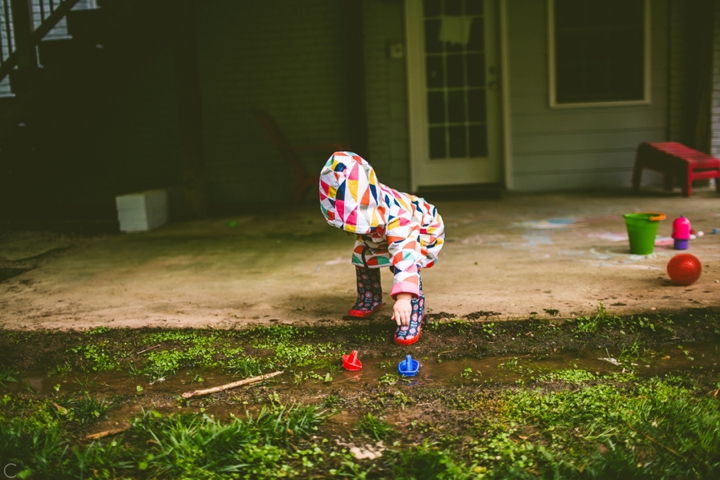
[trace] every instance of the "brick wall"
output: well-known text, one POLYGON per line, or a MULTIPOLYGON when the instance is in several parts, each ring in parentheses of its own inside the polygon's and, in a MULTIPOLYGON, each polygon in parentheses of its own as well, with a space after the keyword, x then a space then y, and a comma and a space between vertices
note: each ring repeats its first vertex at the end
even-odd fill
POLYGON ((409 175, 409 143, 406 68, 405 59, 390 59, 388 53, 389 46, 394 43, 405 43, 404 24, 404 10, 402 1, 376 0, 364 0, 365 68, 366 97, 368 124, 368 149, 366 156, 376 170, 380 181, 394 188, 406 191, 410 188, 409 175))
MULTIPOLYGON (((88 173, 95 171, 105 180, 94 186, 101 191, 110 190, 113 195, 156 188, 165 188, 180 185, 183 179, 180 162, 177 103, 171 44, 165 42, 150 61, 121 89, 109 98, 90 135, 99 158, 89 158, 88 173)), ((91 181, 87 188, 94 187, 91 181)))
MULTIPOLYGON (((357 60, 346 56, 347 36, 355 33, 348 27, 343 2, 320 0, 256 2, 241 2, 226 0, 206 3, 198 19, 198 33, 203 111, 204 156, 211 200, 218 205, 288 201, 294 177, 288 166, 250 113, 251 107, 257 106, 272 114, 290 142, 297 145, 347 141, 351 138, 350 103, 345 72, 349 63, 357 60)), ((304 160, 309 170, 318 172, 329 156, 330 151, 306 156, 304 160)), ((312 193, 307 201, 318 201, 312 193)))
MULTIPOLYGON (((405 191, 409 186, 407 97, 404 59, 389 59, 388 45, 404 42, 403 2, 398 0, 368 0, 358 3, 322 0, 255 2, 230 0, 202 2, 196 18, 202 107, 204 159, 211 204, 218 206, 254 203, 276 203, 289 201, 295 175, 249 111, 255 105, 272 114, 290 142, 297 145, 344 141, 374 164, 382 182, 405 191)), ((179 185, 181 178, 177 108, 172 47, 169 36, 163 40, 154 58, 100 106, 83 143, 83 153, 71 161, 72 169, 83 174, 80 196, 95 195, 103 198, 134 190, 179 185)), ((304 156, 303 160, 310 171, 318 172, 332 151, 304 156)), ((317 202, 316 194, 308 194, 306 202, 317 202)))

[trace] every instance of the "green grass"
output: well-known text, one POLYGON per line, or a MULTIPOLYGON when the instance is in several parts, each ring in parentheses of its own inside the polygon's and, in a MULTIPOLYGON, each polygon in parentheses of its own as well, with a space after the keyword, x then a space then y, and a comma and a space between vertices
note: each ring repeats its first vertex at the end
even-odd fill
POLYGON ((342 351, 344 345, 327 342, 317 344, 305 343, 303 339, 314 334, 313 330, 283 325, 270 327, 250 329, 250 333, 255 334, 256 338, 253 347, 262 350, 269 350, 275 352, 267 361, 268 368, 277 369, 296 367, 314 366, 316 367, 325 366, 327 360, 336 356, 342 351))
POLYGON ((337 395, 329 394, 322 400, 321 405, 323 408, 330 409, 335 409, 345 404, 345 399, 337 395))
POLYGON ((59 419, 63 420, 74 421, 82 425, 88 425, 98 420, 107 416, 107 412, 113 407, 114 403, 105 399, 98 399, 96 395, 91 396, 87 391, 84 396, 80 398, 66 397, 58 399, 53 405, 48 407, 49 411, 59 419))
MULTIPOLYGON (((462 333, 471 327, 472 323, 463 318, 453 318, 446 322, 440 322, 436 321, 428 324, 427 327, 430 331, 436 332, 446 330, 462 333)), ((493 323, 490 327, 490 334, 492 334, 492 328, 494 325, 493 323)))
POLYGON ((64 362, 53 366, 48 373, 48 377, 55 376, 59 376, 66 375, 72 371, 72 366, 68 360, 64 362))
MULTIPOLYGON (((233 417, 223 423, 207 415, 187 414, 164 416, 154 411, 145 412, 134 420, 130 430, 123 436, 103 442, 97 441, 87 444, 76 444, 63 426, 64 421, 51 415, 48 402, 18 405, 22 409, 20 415, 0 416, 0 459, 20 465, 19 478, 197 478, 268 478, 300 474, 325 454, 316 446, 297 447, 297 440, 305 441, 319 429, 325 415, 314 406, 285 406, 275 403, 265 406, 256 414, 243 419, 233 417)), ((6 407, 12 400, 6 395, 3 400, 6 407)), ((81 408, 78 402, 72 404, 74 409, 81 408)))
POLYGON ((322 413, 311 406, 284 407, 276 404, 262 409, 257 415, 243 420, 233 417, 228 423, 222 423, 206 415, 179 415, 167 417, 151 412, 136 420, 133 429, 151 445, 137 464, 138 470, 147 471, 150 475, 168 478, 208 478, 218 474, 240 474, 251 477, 278 477, 297 472, 288 464, 283 462, 292 458, 292 453, 288 448, 292 439, 306 437, 315 432, 323 419, 322 413))
POLYGON ((400 376, 396 373, 387 373, 383 375, 378 379, 378 384, 382 386, 382 385, 389 386, 395 385, 398 381, 400 376))
POLYGON ((96 342, 88 343, 84 345, 69 348, 70 353, 80 354, 83 359, 89 363, 90 368, 94 371, 107 371, 118 370, 120 367, 120 362, 118 356, 112 354, 108 349, 110 343, 106 340, 102 340, 96 342))
POLYGON ((324 365, 341 351, 342 345, 330 343, 306 343, 306 339, 314 334, 312 330, 283 325, 269 327, 257 327, 246 331, 241 336, 249 338, 251 347, 261 356, 244 354, 244 348, 232 342, 233 338, 228 334, 216 332, 205 334, 193 331, 158 332, 146 335, 142 340, 145 345, 161 345, 166 348, 146 352, 140 372, 149 377, 153 382, 176 374, 180 369, 197 367, 210 368, 220 367, 244 377, 255 376, 272 369, 283 369, 287 368, 324 365))
POLYGON ((495 323, 493 322, 483 322, 481 325, 482 330, 485 335, 490 339, 497 335, 494 333, 495 323))
MULTIPOLYGON (((651 478, 682 479, 720 478, 720 380, 710 367, 690 370, 690 375, 649 379, 627 374, 603 375, 576 367, 548 372, 519 350, 501 353, 506 359, 497 372, 486 372, 460 359, 458 381, 440 384, 413 383, 394 372, 395 360, 379 362, 379 378, 345 383, 339 369, 339 354, 347 351, 342 344, 326 343, 310 329, 283 325, 239 331, 189 330, 132 333, 98 328, 78 335, 51 373, 82 372, 74 382, 57 380, 58 390, 47 395, 12 387, 0 400, 0 459, 18 464, 17 478, 316 478, 343 476, 350 478, 615 479, 651 478), (184 383, 200 382, 212 370, 248 377, 278 369, 289 371, 276 381, 234 391, 231 396, 217 395, 175 404, 170 396, 133 379, 129 393, 109 399, 97 395, 103 385, 93 371, 115 370, 119 376, 130 372, 154 380, 183 372, 184 383), (128 431, 92 442, 83 440, 88 433, 111 427, 124 409, 113 408, 113 403, 165 409, 122 418, 131 423, 128 431), (375 459, 357 460, 349 448, 375 445, 382 440, 385 450, 375 459), (502 383, 521 374, 526 383, 502 383), (328 416, 339 414, 332 422, 324 422, 328 416), (293 405, 299 398, 309 404, 293 405), (236 418, 222 412, 236 411, 236 418)), ((441 336, 462 332, 482 349, 490 338, 528 338, 526 332, 549 336, 565 333, 579 348, 592 337, 623 340, 611 352, 623 365, 655 360, 669 352, 675 357, 697 355, 684 332, 695 322, 711 337, 719 324, 716 317, 671 318, 667 316, 615 317, 601 307, 592 315, 551 325, 539 320, 525 327, 458 320, 431 324, 441 336), (670 330, 676 329, 680 339, 671 340, 670 330)), ((21 378, 17 369, 0 370, 0 385, 21 378)), ((372 343, 375 337, 362 332, 354 337, 372 343)), ((12 333, 10 341, 35 341, 12 333)))
POLYGON ((256 357, 246 356, 234 358, 225 363, 228 370, 245 378, 260 375, 263 373, 263 367, 260 359, 256 357))
POLYGON ((18 373, 14 368, 10 367, 1 369, 0 370, 0 387, 4 387, 8 383, 16 383, 19 371, 18 373))
POLYGON ((334 434, 323 427, 326 416, 319 408, 353 408, 341 394, 331 393, 317 400, 320 405, 283 405, 274 393, 267 404, 243 417, 214 418, 206 413, 161 414, 150 410, 132 420, 130 430, 117 436, 89 443, 78 441, 87 426, 104 417, 111 405, 87 393, 80 398, 57 395, 44 400, 29 394, 0 397, 0 457, 21 466, 24 474, 36 478, 219 478, 263 478, 344 475, 353 478, 458 478, 511 479, 547 478, 578 479, 632 478, 689 479, 720 478, 720 403, 717 398, 680 377, 641 379, 631 375, 602 375, 574 368, 545 373, 530 387, 504 387, 492 390, 469 390, 463 385, 450 390, 414 391, 423 402, 450 407, 407 425, 390 423, 384 415, 397 413, 418 402, 393 386, 380 386, 366 397, 377 399, 374 410, 361 416, 355 427, 357 445, 384 440, 387 450, 375 460, 356 460, 346 449, 334 446, 334 434))
POLYGON ((543 382, 561 381, 573 384, 580 384, 584 382, 597 379, 597 377, 594 373, 578 369, 564 369, 558 370, 543 375, 538 378, 538 381, 543 382))
POLYGON ((91 329, 85 331, 84 334, 87 335, 95 335, 105 333, 109 331, 110 331, 110 329, 104 326, 98 326, 98 327, 91 329))
MULTIPOLYGON (((565 478, 718 478, 720 474, 720 406, 715 398, 697 395, 695 391, 682 386, 678 379, 640 381, 633 376, 617 376, 606 378, 604 383, 585 385, 581 388, 557 390, 536 389, 511 391, 503 395, 499 407, 500 415, 480 426, 484 434, 474 441, 468 455, 486 470, 488 478, 525 478, 528 471, 547 472, 565 478)), ((566 371, 544 376, 546 381, 562 380, 578 384, 597 380, 594 374, 566 371)))
POLYGON ((482 469, 476 471, 476 467, 470 467, 455 463, 449 453, 426 441, 423 444, 389 454, 391 478, 402 480, 441 479, 450 479, 457 480, 477 478, 482 469))
POLYGON ((143 375, 152 383, 166 379, 184 369, 195 368, 222 368, 243 377, 258 375, 268 370, 310 366, 317 367, 329 365, 342 350, 343 344, 310 342, 314 333, 311 329, 280 325, 271 327, 257 327, 240 333, 199 330, 180 330, 143 333, 137 345, 130 341, 112 342, 107 334, 113 334, 108 328, 100 327, 85 332, 82 344, 68 348, 67 353, 76 354, 74 364, 67 362, 52 370, 51 375, 67 374, 76 364, 81 369, 99 372, 122 370, 131 376, 143 375), (245 354, 245 348, 253 349, 253 354, 245 354))
POLYGON ((145 376, 149 377, 151 382, 155 382, 163 380, 171 375, 174 375, 182 367, 189 368, 199 366, 196 358, 184 350, 161 350, 149 352, 141 372, 145 376))
POLYGON ((20 467, 19 478, 25 478, 34 472, 42 477, 51 478, 53 473, 66 455, 69 444, 67 440, 63 438, 59 422, 48 418, 40 418, 40 414, 29 417, 19 417, 0 418, 0 457, 6 463, 14 463, 20 467))
POLYGON ((397 433, 390 424, 384 420, 377 417, 371 413, 366 413, 359 421, 356 428, 358 432, 365 434, 374 438, 377 440, 386 440, 397 433))
MULTIPOLYGON (((653 333, 660 332, 671 336, 674 332, 674 321, 670 315, 663 316, 659 315, 656 319, 651 319, 647 317, 632 315, 628 317, 620 317, 609 312, 605 309, 603 304, 599 303, 595 314, 582 316, 575 319, 576 324, 575 327, 576 331, 585 334, 595 334, 602 330, 614 329, 623 334, 630 333, 636 333, 645 331, 653 333)), ((717 317, 713 320, 717 323, 717 317)))

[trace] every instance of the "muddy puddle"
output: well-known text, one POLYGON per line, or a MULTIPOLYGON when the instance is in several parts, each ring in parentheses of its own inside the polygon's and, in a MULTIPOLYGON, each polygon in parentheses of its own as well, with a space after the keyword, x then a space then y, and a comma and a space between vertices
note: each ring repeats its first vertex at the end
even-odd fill
MULTIPOLYGON (((123 372, 111 372, 49 376, 47 371, 28 371, 18 376, 18 382, 4 385, 4 392, 27 393, 50 400, 51 409, 75 408, 79 400, 92 398, 110 408, 82 434, 86 440, 115 434, 131 428, 130 422, 144 411, 154 410, 163 414, 180 413, 204 413, 218 419, 254 415, 269 402, 318 405, 331 414, 327 420, 327 429, 342 437, 352 432, 364 411, 389 405, 402 406, 401 410, 389 408, 387 419, 392 422, 398 416, 417 415, 422 421, 439 414, 440 405, 449 401, 448 396, 497 391, 523 386, 529 388, 554 380, 553 372, 560 372, 557 378, 564 378, 579 373, 582 380, 607 378, 612 374, 633 374, 635 378, 646 378, 671 374, 687 374, 717 377, 720 370, 720 344, 696 342, 632 352, 628 350, 594 349, 542 353, 444 359, 442 354, 418 358, 421 366, 416 377, 403 377, 398 374, 398 364, 405 356, 360 357, 364 367, 359 372, 344 371, 339 360, 326 368, 294 368, 266 381, 184 400, 180 396, 186 392, 211 388, 238 381, 241 377, 219 370, 186 369, 159 381, 151 382, 144 376, 131 376, 123 372), (436 413, 409 414, 426 410, 436 413)), ((571 381, 566 387, 575 389, 571 381)))
MULTIPOLYGON (((584 370, 599 375, 618 373, 632 373, 640 377, 649 377, 671 373, 681 374, 690 371, 714 374, 720 371, 720 345, 713 343, 689 343, 636 354, 610 349, 583 350, 574 352, 565 351, 540 354, 511 355, 476 358, 465 358, 442 360, 442 356, 418 358, 421 368, 415 377, 403 377, 398 374, 398 364, 404 357, 378 357, 360 358, 364 367, 358 372, 349 372, 342 369, 339 362, 328 369, 313 370, 297 368, 264 383, 272 385, 275 391, 288 393, 301 402, 309 397, 320 398, 330 393, 340 395, 380 384, 393 385, 403 388, 423 387, 430 388, 460 383, 513 384, 521 382, 527 383, 558 370, 584 370)), ((15 384, 5 390, 31 389, 42 396, 57 393, 73 394, 88 391, 103 397, 123 396, 148 397, 173 399, 185 392, 215 387, 237 381, 239 377, 219 371, 192 369, 180 371, 164 380, 149 383, 147 377, 130 376, 117 372, 92 373, 83 375, 49 376, 43 371, 29 371, 15 384)), ((204 403, 203 398, 189 402, 204 403)))

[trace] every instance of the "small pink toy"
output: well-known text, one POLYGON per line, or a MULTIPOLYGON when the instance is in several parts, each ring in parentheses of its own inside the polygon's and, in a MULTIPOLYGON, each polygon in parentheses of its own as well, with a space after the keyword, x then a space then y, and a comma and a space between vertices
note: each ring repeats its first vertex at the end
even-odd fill
POLYGON ((353 350, 349 355, 343 355, 342 358, 343 367, 349 371, 358 371, 362 369, 362 364, 358 358, 357 359, 358 354, 357 350, 353 350))
POLYGON ((679 250, 687 250, 689 241, 691 234, 691 226, 690 221, 682 216, 674 220, 672 237, 674 240, 674 249, 679 250))

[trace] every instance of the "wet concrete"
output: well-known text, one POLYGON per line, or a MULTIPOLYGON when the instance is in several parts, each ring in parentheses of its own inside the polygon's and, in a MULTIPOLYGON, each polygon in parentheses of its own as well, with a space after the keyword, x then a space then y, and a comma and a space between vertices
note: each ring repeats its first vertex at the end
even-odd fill
MULTIPOLYGON (((678 311, 690 308, 720 308, 720 235, 710 233, 720 226, 720 198, 714 191, 699 189, 692 198, 649 191, 638 197, 627 192, 596 194, 509 195, 499 201, 435 202, 446 223, 447 242, 437 266, 422 273, 429 312, 463 316, 479 312, 495 312, 491 318, 505 319, 549 316, 555 310, 566 317, 593 312, 601 301, 613 313, 621 314, 652 311, 678 311), (678 252, 660 244, 650 256, 630 255, 622 214, 635 211, 661 211, 669 218, 660 224, 659 236, 669 237, 673 218, 683 214, 706 235, 691 242, 689 251, 703 261, 703 276, 692 287, 679 287, 668 281, 664 266, 678 252)), ((352 239, 326 224, 316 206, 304 206, 267 216, 249 215, 171 224, 153 232, 103 237, 71 247, 0 283, 0 329, 123 327, 203 327, 230 328, 277 322, 310 325, 341 323, 354 298, 354 271, 349 262, 352 239)), ((21 260, 5 260, 0 268, 26 268, 21 260)), ((383 271, 383 287, 388 292, 392 283, 388 270, 383 271)), ((388 304, 377 316, 388 323, 391 310, 388 304)), ((8 247, 15 255, 20 249, 8 247)))

